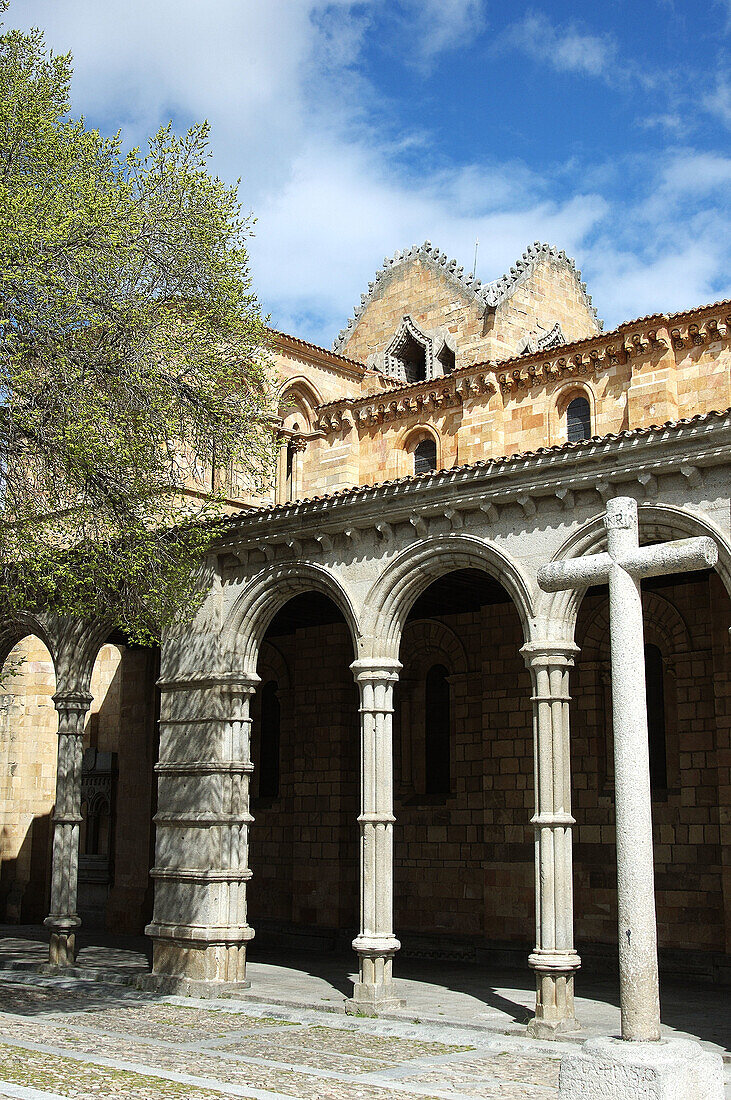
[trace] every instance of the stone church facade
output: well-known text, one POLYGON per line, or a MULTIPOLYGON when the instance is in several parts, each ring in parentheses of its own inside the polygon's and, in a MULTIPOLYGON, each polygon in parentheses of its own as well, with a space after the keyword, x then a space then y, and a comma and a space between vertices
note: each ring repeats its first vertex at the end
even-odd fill
POLYGON ((551 246, 533 244, 505 277, 482 285, 428 243, 387 259, 330 351, 275 332, 274 357, 279 381, 278 476, 270 498, 232 497, 232 521, 205 561, 206 599, 195 621, 156 652, 131 648, 106 625, 25 618, 4 625, 1 657, 25 658, 3 686, 0 735, 3 860, 0 899, 8 921, 48 921, 54 962, 70 964, 78 922, 149 935, 153 945, 152 986, 194 992, 244 983, 247 947, 255 934, 273 946, 325 949, 353 943, 360 969, 349 1008, 374 1014, 398 1004, 398 954, 529 966, 536 972, 536 1035, 573 1027, 573 989, 582 965, 611 965, 617 937, 607 590, 546 594, 536 582, 540 566, 603 549, 605 501, 622 494, 638 501, 641 541, 653 543, 700 534, 712 536, 720 550, 717 569, 643 582, 658 931, 663 969, 713 982, 728 981, 731 940, 731 658, 731 305, 727 302, 637 319, 605 333, 574 263, 551 246))

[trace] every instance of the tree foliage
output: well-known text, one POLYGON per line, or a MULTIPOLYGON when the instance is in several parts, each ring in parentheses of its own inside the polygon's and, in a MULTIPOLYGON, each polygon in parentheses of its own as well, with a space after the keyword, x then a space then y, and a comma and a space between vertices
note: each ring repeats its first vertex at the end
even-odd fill
POLYGON ((254 487, 270 477, 272 447, 266 329, 250 284, 245 240, 252 227, 238 205, 236 190, 207 172, 208 126, 201 123, 179 137, 167 125, 150 140, 147 154, 123 152, 120 135, 109 140, 70 115, 71 58, 47 52, 41 31, 6 31, 0 38, 0 461, 3 515, 0 531, 0 602, 8 608, 46 603, 65 613, 110 616, 137 637, 161 627, 190 604, 195 588, 195 568, 215 528, 231 473, 254 487))

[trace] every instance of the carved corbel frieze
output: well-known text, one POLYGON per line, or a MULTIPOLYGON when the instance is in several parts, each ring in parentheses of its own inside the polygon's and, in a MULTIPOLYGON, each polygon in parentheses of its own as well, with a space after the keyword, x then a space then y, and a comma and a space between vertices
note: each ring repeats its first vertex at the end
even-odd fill
POLYGON ((568 511, 572 511, 575 506, 575 495, 573 491, 567 488, 557 488, 555 494, 562 506, 563 510, 568 511))
POLYGON ((648 339, 653 350, 663 351, 668 349, 667 341, 658 335, 658 330, 654 329, 647 332, 648 339))
POLYGON ((672 345, 675 350, 681 350, 684 348, 685 342, 679 328, 673 328, 671 332, 672 345))
POLYGON ((704 336, 697 324, 690 324, 688 328, 688 337, 692 345, 701 346, 704 344, 704 336))

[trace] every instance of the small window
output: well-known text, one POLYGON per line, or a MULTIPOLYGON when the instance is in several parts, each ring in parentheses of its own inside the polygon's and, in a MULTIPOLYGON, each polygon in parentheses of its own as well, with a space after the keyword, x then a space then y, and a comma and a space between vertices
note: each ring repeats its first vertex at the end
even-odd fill
POLYGON ((424 474, 435 470, 437 464, 436 443, 433 439, 429 438, 421 441, 416 447, 414 453, 414 474, 424 474))
POLYGON ((585 397, 576 397, 569 404, 567 410, 567 441, 572 442, 590 438, 591 434, 591 416, 589 403, 585 397))
POLYGON ((648 726, 650 773, 651 787, 655 790, 667 790, 667 763, 663 658, 660 650, 656 645, 646 644, 645 651, 646 694, 648 726))
POLYGON ((396 355, 401 362, 406 384, 425 380, 427 376, 426 357, 425 348, 408 334, 406 338, 402 343, 396 355))
POLYGON ((269 681, 262 687, 260 741, 259 778, 259 798, 277 798, 279 794, 280 772, 280 706, 277 694, 278 684, 274 681, 269 681))
POLYGON ((448 794, 451 788, 450 745, 451 710, 450 703, 450 688, 447 669, 441 665, 435 665, 427 673, 425 687, 425 794, 448 794))

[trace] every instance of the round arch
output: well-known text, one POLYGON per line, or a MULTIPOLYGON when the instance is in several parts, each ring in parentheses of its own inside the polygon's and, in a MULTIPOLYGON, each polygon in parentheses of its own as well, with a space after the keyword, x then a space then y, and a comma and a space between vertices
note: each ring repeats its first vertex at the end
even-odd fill
POLYGON ((314 422, 314 416, 316 408, 324 403, 322 397, 312 383, 304 376, 295 376, 284 381, 278 391, 277 396, 277 410, 285 421, 298 410, 296 409, 289 410, 281 408, 288 398, 300 409, 302 416, 307 418, 307 424, 299 427, 300 431, 311 432, 314 422))
MULTIPOLYGON (((672 602, 657 592, 647 591, 642 594, 643 609, 646 621, 645 630, 645 641, 655 644, 666 654, 686 653, 692 651, 692 641, 688 627, 680 612, 672 602)), ((590 660, 609 659, 609 607, 607 599, 594 613, 585 624, 581 646, 582 657, 590 660)))
POLYGON ((413 474, 414 452, 419 443, 428 439, 434 441, 436 452, 436 470, 444 469, 442 440, 439 433, 431 423, 423 422, 403 430, 397 438, 393 450, 397 460, 396 476, 403 476, 413 474))
MULTIPOLYGON (((289 690, 291 686, 291 679, 288 664, 279 649, 271 641, 263 641, 260 646, 259 655, 260 668, 270 671, 273 675, 269 677, 277 682, 279 690, 289 690)), ((262 681, 266 679, 262 675, 262 681)))
POLYGON ((398 659, 401 637, 408 613, 415 600, 433 581, 446 574, 461 569, 480 569, 501 583, 510 596, 518 611, 526 643, 533 638, 535 620, 533 595, 528 581, 516 564, 492 544, 472 535, 447 535, 424 539, 404 550, 387 568, 371 588, 366 598, 361 656, 398 659))
POLYGON ((27 612, 19 612, 10 618, 3 620, 0 624, 0 669, 16 645, 28 636, 35 636, 39 638, 49 652, 54 666, 54 671, 57 676, 57 654, 55 645, 48 628, 41 618, 27 612))
MULTIPOLYGON (((637 505, 640 535, 659 541, 668 541, 680 537, 711 536, 718 546, 719 557, 716 569, 731 597, 731 546, 726 536, 711 522, 683 509, 664 504, 641 504, 637 505)), ((584 524, 565 541, 551 561, 566 560, 606 550, 606 534, 602 512, 584 524)), ((573 637, 579 605, 586 589, 540 594, 538 608, 542 621, 561 622, 567 637, 573 637)))
POLYGON ((455 631, 445 624, 435 619, 427 619, 416 622, 406 623, 403 632, 404 641, 407 645, 409 656, 408 665, 412 668, 425 667, 430 663, 437 663, 437 657, 447 666, 452 675, 463 675, 469 670, 469 661, 464 645, 455 631))
POLYGON ((577 379, 572 379, 560 386, 554 393, 552 402, 549 408, 549 439, 552 444, 561 444, 566 442, 565 420, 568 407, 573 399, 577 397, 584 397, 588 403, 590 412, 591 436, 598 434, 596 396, 594 390, 587 382, 577 379))
POLYGON ((223 627, 223 648, 234 671, 243 671, 255 677, 259 649, 267 629, 275 615, 292 597, 310 591, 316 591, 331 599, 342 613, 350 632, 355 656, 359 651, 360 633, 358 619, 351 598, 339 580, 323 567, 303 562, 274 564, 263 570, 247 585, 234 604, 223 627))

